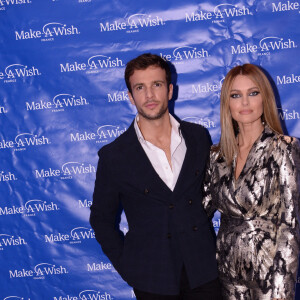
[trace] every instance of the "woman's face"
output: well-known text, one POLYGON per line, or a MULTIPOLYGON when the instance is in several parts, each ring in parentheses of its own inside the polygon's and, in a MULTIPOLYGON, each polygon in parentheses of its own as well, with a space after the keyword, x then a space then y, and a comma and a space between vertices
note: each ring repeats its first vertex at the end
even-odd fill
POLYGON ((253 124, 257 122, 261 123, 261 117, 263 113, 263 101, 258 87, 248 76, 244 75, 239 75, 234 78, 230 93, 229 107, 233 119, 238 122, 239 126, 249 124, 253 124))

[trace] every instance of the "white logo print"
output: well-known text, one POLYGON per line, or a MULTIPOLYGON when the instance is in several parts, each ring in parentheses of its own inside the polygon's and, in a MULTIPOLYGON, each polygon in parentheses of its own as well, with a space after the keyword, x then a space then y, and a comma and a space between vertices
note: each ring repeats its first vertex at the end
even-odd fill
POLYGON ((86 200, 88 199, 80 200, 79 198, 78 202, 78 206, 76 207, 81 209, 84 208, 88 208, 92 205, 92 201, 90 200, 86 200))
POLYGON ((30 298, 26 298, 17 296, 9 296, 7 297, 6 297, 2 300, 30 300, 30 298))
POLYGON ((201 125, 206 128, 215 128, 216 126, 214 122, 208 118, 191 117, 186 117, 182 119, 182 120, 193 123, 201 125))
POLYGON ((291 84, 300 83, 300 75, 290 74, 292 75, 288 76, 285 75, 281 77, 279 76, 277 76, 277 85, 279 85, 284 84, 282 85, 291 84))
POLYGON ((89 299, 98 300, 110 300, 114 299, 110 294, 106 292, 102 292, 94 290, 85 290, 79 293, 79 299, 82 300, 91 300, 89 299))
POLYGON ((0 250, 1 250, 5 249, 2 247, 17 246, 26 245, 27 243, 24 239, 20 237, 16 237, 8 234, 0 234, 0 250))
POLYGON ((109 102, 116 102, 125 101, 129 101, 129 99, 127 91, 123 91, 119 92, 116 92, 107 94, 108 103, 109 102))
POLYGON ((279 12, 288 11, 299 10, 300 6, 299 2, 295 2, 287 1, 286 3, 282 3, 281 1, 277 3, 272 3, 272 12, 279 12))
POLYGON ((282 38, 274 36, 275 37, 271 36, 270 37, 266 37, 261 39, 258 44, 259 45, 252 44, 252 45, 247 43, 243 45, 231 46, 231 50, 232 54, 239 54, 258 53, 258 55, 270 55, 271 52, 278 50, 283 50, 296 48, 298 47, 294 41, 290 39, 285 40, 282 38))
POLYGON ((181 46, 173 50, 172 54, 166 54, 160 53, 160 56, 167 61, 171 61, 180 62, 184 60, 199 59, 201 59, 209 56, 209 55, 208 51, 203 48, 200 49, 200 50, 195 47, 187 46, 181 46))
POLYGON ((281 120, 299 120, 300 118, 300 113, 298 112, 294 109, 291 111, 287 109, 279 109, 279 116, 281 120))
POLYGON ((27 78, 41 75, 40 71, 35 66, 29 67, 25 65, 21 64, 11 64, 6 67, 2 73, 0 70, 0 80, 4 80, 4 83, 16 82, 18 80, 16 79, 21 79, 25 80, 27 78))
POLYGON ((98 128, 96 132, 89 132, 77 133, 73 134, 73 133, 70 134, 70 138, 71 142, 79 142, 83 141, 94 140, 98 143, 105 143, 111 141, 126 131, 126 128, 120 130, 120 126, 112 125, 104 125, 99 127, 98 128))
MULTIPOLYGON (((16 175, 10 172, 6 173, 4 171, 0 171, 0 182, 11 181, 13 181, 17 180, 16 175)), ((1 141, 0 143, 1 145, 1 141)))
POLYGON ((245 6, 239 7, 235 5, 224 3, 225 4, 221 4, 214 7, 213 11, 208 11, 200 10, 195 12, 189 13, 185 13, 185 18, 186 22, 204 21, 211 20, 213 21, 211 22, 225 22, 225 20, 223 19, 230 18, 234 18, 243 16, 252 15, 253 14, 249 11, 251 10, 245 6))
POLYGON ((20 133, 13 139, 15 140, 9 140, 7 141, 3 139, 0 143, 0 149, 14 148, 15 151, 20 151, 25 150, 29 147, 33 147, 38 146, 51 144, 51 143, 47 137, 43 136, 38 137, 37 135, 30 133, 20 133))
POLYGON ((60 210, 57 205, 56 203, 52 202, 48 203, 44 201, 37 199, 33 199, 28 201, 23 205, 21 206, 17 206, 13 205, 12 207, 0 207, 0 216, 3 215, 16 215, 18 214, 23 216, 24 217, 34 216, 38 213, 54 211, 56 211, 60 210))
POLYGON ((110 270, 113 272, 115 272, 115 270, 112 265, 111 263, 104 263, 101 261, 102 262, 98 263, 87 264, 87 271, 90 272, 96 272, 110 270))
POLYGON ((207 93, 218 92, 221 90, 222 84, 225 78, 224 76, 218 83, 219 84, 214 84, 207 82, 203 84, 201 83, 197 85, 192 85, 192 93, 195 94, 207 93))
POLYGON ((36 30, 30 29, 26 31, 24 30, 19 31, 15 31, 15 36, 17 41, 20 40, 37 39, 41 39, 41 41, 53 41, 55 37, 63 36, 78 35, 80 34, 78 28, 73 25, 69 26, 65 24, 60 23, 56 22, 52 22, 45 24, 42 28, 42 30, 36 30))
POLYGON ((4 106, 0 106, 0 114, 6 114, 8 112, 6 108, 4 106))
POLYGON ((101 291, 91 290, 83 290, 85 291, 81 291, 78 296, 70 295, 58 296, 54 296, 53 300, 113 300, 114 298, 108 293, 104 291, 100 292, 101 291))
POLYGON ((98 54, 100 55, 95 55, 91 57, 86 61, 88 62, 80 62, 76 61, 72 63, 70 63, 60 64, 60 70, 62 73, 67 72, 71 72, 86 71, 87 74, 100 72, 103 69, 111 69, 119 67, 123 67, 125 66, 122 60, 118 58, 112 59, 112 57, 104 55, 98 54))
POLYGON ((9 270, 9 278, 26 278, 30 277, 34 279, 45 279, 46 276, 53 276, 67 274, 68 272, 66 268, 62 266, 57 266, 53 264, 47 263, 41 263, 39 264, 38 264, 32 269, 27 270, 24 268, 20 270, 9 270))
POLYGON ((127 33, 131 33, 138 32, 142 29, 151 27, 164 26, 165 24, 164 20, 161 17, 157 16, 153 16, 145 14, 133 14, 126 18, 122 21, 115 21, 111 23, 109 22, 104 23, 100 23, 100 31, 103 32, 119 31, 126 30, 127 33))
POLYGON ((19 5, 24 4, 29 4, 33 2, 30 0, 0 0, 0 11, 6 9, 6 7, 11 6, 19 5))
POLYGON ((70 233, 66 234, 59 233, 55 234, 45 235, 45 242, 51 243, 56 242, 68 242, 71 244, 80 243, 85 240, 94 239, 95 239, 95 234, 91 228, 83 227, 76 227, 71 230, 70 233))
POLYGON ((42 100, 38 101, 26 102, 26 107, 27 111, 40 110, 45 110, 52 109, 52 112, 56 112, 63 111, 67 108, 69 108, 79 106, 84 106, 89 105, 89 103, 85 97, 81 96, 77 96, 65 93, 62 93, 57 95, 53 97, 52 101, 48 101, 42 100))
POLYGON ((67 162, 62 165, 61 169, 51 169, 53 168, 36 170, 34 171, 36 179, 37 178, 42 178, 57 177, 62 176, 59 178, 64 179, 72 179, 74 175, 79 175, 95 173, 96 169, 93 165, 79 162, 67 162))

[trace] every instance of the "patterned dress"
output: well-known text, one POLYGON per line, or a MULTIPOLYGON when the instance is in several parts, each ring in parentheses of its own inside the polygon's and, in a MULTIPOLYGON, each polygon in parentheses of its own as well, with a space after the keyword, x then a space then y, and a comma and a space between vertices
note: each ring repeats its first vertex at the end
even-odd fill
POLYGON ((295 138, 281 135, 273 132, 267 125, 261 135, 253 145, 250 151, 245 165, 238 179, 234 178, 235 158, 231 166, 227 166, 225 160, 219 157, 219 153, 211 151, 204 189, 205 196, 203 202, 206 211, 211 216, 216 209, 221 212, 221 224, 217 239, 217 257, 220 277, 223 287, 223 293, 224 299, 262 300, 275 298, 294 299, 298 263, 299 247, 299 240, 300 160, 300 142, 295 138))

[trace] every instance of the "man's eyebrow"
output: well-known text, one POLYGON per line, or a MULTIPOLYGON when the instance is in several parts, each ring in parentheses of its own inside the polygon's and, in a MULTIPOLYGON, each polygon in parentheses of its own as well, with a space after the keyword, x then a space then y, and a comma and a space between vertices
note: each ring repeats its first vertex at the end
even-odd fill
POLYGON ((132 86, 132 88, 134 88, 138 86, 145 85, 142 83, 137 83, 132 86))

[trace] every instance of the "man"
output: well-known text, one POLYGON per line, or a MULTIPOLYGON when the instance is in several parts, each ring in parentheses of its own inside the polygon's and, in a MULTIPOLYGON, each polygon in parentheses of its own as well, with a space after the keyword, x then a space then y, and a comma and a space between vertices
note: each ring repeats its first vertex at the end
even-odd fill
POLYGON ((128 130, 113 142, 103 147, 99 152, 99 159, 90 218, 90 222, 95 232, 96 238, 105 253, 124 280, 133 287, 138 300, 174 300, 185 299, 214 300, 221 299, 215 256, 214 236, 208 219, 202 207, 202 182, 207 158, 209 154, 210 140, 207 131, 199 125, 186 122, 177 122, 168 112, 168 101, 172 98, 173 88, 169 66, 161 57, 148 53, 139 56, 128 63, 125 72, 125 79, 131 103, 136 106, 138 113, 128 130), (129 231, 123 240, 118 229, 115 225, 121 203, 127 218, 129 231))

